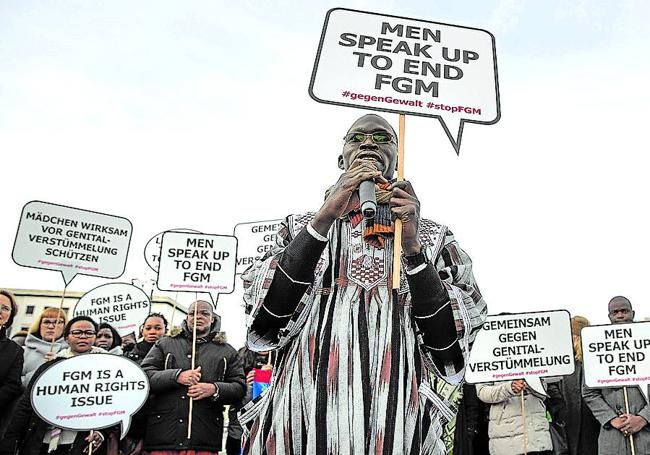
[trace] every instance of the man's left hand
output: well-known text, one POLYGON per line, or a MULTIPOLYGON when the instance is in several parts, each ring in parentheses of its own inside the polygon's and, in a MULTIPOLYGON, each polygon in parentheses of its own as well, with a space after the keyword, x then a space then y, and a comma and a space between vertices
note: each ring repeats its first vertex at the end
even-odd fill
POLYGON ((625 418, 625 422, 619 430, 626 434, 634 434, 638 432, 649 423, 642 417, 637 415, 631 414, 624 414, 621 416, 625 418))
POLYGON ((390 202, 391 210, 402 222, 402 246, 405 255, 410 255, 419 253, 421 249, 421 245, 418 238, 420 213, 420 204, 409 181, 404 180, 393 183, 390 188, 392 195, 390 202))
POLYGON ((195 400, 195 401, 211 397, 216 393, 216 389, 215 385, 211 383, 206 383, 200 382, 196 384, 189 387, 188 392, 188 396, 195 400))

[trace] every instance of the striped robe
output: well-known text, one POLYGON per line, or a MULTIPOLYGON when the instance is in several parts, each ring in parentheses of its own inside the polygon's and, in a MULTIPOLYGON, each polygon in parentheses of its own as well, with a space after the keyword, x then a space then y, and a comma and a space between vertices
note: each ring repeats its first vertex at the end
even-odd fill
MULTIPOLYGON (((267 394, 243 408, 240 417, 245 435, 244 453, 285 455, 294 454, 442 454, 446 451, 441 440, 442 426, 453 418, 453 413, 432 389, 429 380, 432 374, 444 378, 447 382, 458 383, 463 379, 464 363, 443 362, 435 357, 435 352, 426 347, 411 314, 410 296, 403 263, 400 290, 391 290, 393 246, 392 238, 387 239, 384 249, 369 246, 362 238, 362 223, 355 227, 348 221, 338 220, 329 232, 328 242, 315 269, 314 282, 308 287, 290 320, 282 330, 272 333, 258 333, 251 328, 276 272, 283 249, 312 218, 313 214, 289 216, 278 234, 278 247, 243 274, 249 329, 247 343, 252 350, 277 350, 272 384, 267 394)), ((470 259, 459 247, 446 227, 427 220, 420 220, 420 241, 436 260, 436 266, 451 303, 459 342, 465 360, 468 356, 470 344, 485 318, 487 309, 473 278, 470 259)))

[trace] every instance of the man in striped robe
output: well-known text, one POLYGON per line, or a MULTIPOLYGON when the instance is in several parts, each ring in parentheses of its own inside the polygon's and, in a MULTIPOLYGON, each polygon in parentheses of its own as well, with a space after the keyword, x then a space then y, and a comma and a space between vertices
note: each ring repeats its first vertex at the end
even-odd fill
POLYGON ((273 381, 266 395, 244 408, 239 418, 247 432, 244 454, 443 454, 442 427, 454 415, 429 385, 434 375, 453 383, 461 382, 470 344, 488 312, 473 277, 470 259, 459 246, 446 226, 420 218, 420 204, 409 181, 390 182, 397 163, 397 139, 393 128, 381 117, 370 113, 357 120, 348 131, 338 166, 344 171, 336 184, 329 189, 323 206, 315 213, 288 216, 278 235, 278 247, 243 274, 248 325, 248 346, 254 350, 277 350, 273 381), (374 221, 364 220, 359 210, 358 188, 361 181, 376 181, 378 208, 374 221), (400 289, 392 290, 393 218, 398 216, 403 222, 401 284, 400 289))

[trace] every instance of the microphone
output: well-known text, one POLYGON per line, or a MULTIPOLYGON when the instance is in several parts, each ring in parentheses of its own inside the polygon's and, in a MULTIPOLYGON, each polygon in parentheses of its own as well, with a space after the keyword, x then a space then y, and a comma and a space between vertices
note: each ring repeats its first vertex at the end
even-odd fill
POLYGON ((365 218, 371 219, 375 217, 377 203, 376 202, 375 188, 375 184, 373 180, 362 181, 359 187, 359 194, 360 204, 361 210, 365 218))

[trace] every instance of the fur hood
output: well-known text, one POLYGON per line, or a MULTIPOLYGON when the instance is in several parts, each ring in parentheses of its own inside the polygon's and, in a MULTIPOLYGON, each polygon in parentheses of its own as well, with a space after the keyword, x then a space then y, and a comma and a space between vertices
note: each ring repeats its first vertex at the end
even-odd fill
MULTIPOLYGON (((212 341, 219 344, 223 344, 227 343, 226 336, 225 332, 220 332, 221 322, 221 318, 219 315, 215 315, 215 317, 210 328, 210 330, 206 336, 201 338, 207 342, 212 341)), ((186 319, 181 324, 181 330, 173 337, 179 337, 192 338, 192 330, 188 327, 186 319)))

